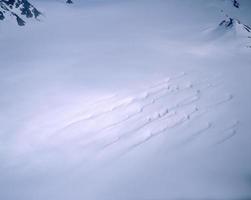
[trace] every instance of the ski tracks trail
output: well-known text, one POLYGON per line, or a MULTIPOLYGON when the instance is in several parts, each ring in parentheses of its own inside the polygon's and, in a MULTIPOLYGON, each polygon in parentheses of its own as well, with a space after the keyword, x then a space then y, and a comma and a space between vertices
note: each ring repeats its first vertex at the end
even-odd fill
MULTIPOLYGON (((24 133, 31 135, 30 139, 20 142, 32 144, 30 151, 43 154, 45 148, 47 153, 55 151, 59 154, 69 155, 74 154, 75 159, 82 162, 85 158, 106 158, 123 155, 132 152, 138 148, 143 148, 148 142, 161 135, 168 137, 172 134, 179 134, 176 141, 178 146, 188 146, 199 138, 200 139, 210 137, 210 131, 217 131, 220 133, 215 136, 210 145, 215 146, 222 145, 237 135, 237 129, 239 121, 233 124, 229 123, 220 127, 214 123, 215 117, 210 117, 210 115, 217 115, 218 111, 230 105, 231 101, 235 98, 233 94, 221 92, 222 80, 217 76, 194 81, 188 73, 182 73, 176 76, 166 78, 160 81, 155 82, 138 90, 133 90, 129 93, 123 94, 118 93, 104 98, 92 103, 87 109, 80 111, 70 118, 60 122, 60 126, 47 133, 41 132, 39 136, 32 133, 24 133), (181 136, 176 130, 183 133, 181 136)), ((24 155, 30 153, 25 151, 24 155)))

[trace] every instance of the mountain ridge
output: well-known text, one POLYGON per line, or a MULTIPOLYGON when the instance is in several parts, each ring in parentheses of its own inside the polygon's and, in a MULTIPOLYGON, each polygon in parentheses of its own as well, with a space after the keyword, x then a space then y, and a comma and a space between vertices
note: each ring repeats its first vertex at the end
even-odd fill
MULTIPOLYGON (((2 21, 9 17, 13 17, 15 18, 17 23, 19 26, 23 26, 26 24, 26 20, 28 19, 32 19, 39 20, 39 16, 43 15, 42 14, 42 12, 40 11, 33 5, 27 0, 0 0, 0 20, 2 20, 2 21)), ((66 3, 69 4, 73 4, 73 1, 71 0, 67 0, 66 3)))

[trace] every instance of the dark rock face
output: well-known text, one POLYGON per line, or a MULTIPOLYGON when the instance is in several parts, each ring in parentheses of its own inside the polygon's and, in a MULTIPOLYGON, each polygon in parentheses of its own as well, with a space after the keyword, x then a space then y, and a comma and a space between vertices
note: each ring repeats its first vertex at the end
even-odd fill
POLYGON ((240 7, 240 3, 236 0, 232 0, 233 4, 234 7, 239 8, 240 7))
POLYGON ((0 20, 4 20, 6 17, 6 15, 14 16, 16 19, 18 25, 20 26, 24 26, 25 24, 25 18, 32 18, 37 19, 41 14, 41 12, 34 7, 28 0, 0 0, 0 20), (13 11, 14 10, 16 11, 13 11))
POLYGON ((243 27, 246 31, 251 32, 251 27, 249 27, 249 26, 244 24, 243 27))
POLYGON ((5 18, 4 14, 1 10, 0 12, 0 20, 4 20, 5 18))
MULTIPOLYGON (((233 25, 234 19, 232 18, 228 18, 227 20, 223 20, 219 25, 219 26, 223 26, 227 28, 228 27, 232 27, 233 25)), ((238 20, 237 23, 240 23, 238 20)))
POLYGON ((16 20, 19 26, 24 26, 25 25, 25 21, 16 14, 12 14, 16 17, 16 20))
POLYGON ((67 0, 66 3, 71 4, 73 4, 73 1, 71 0, 67 0))

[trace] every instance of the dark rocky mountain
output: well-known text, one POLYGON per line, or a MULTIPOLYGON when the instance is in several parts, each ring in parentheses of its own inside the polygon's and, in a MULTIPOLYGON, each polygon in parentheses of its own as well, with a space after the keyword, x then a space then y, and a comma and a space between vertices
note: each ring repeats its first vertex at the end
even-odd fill
POLYGON ((247 26, 249 25, 243 24, 237 19, 236 19, 229 17, 229 18, 222 21, 219 25, 221 27, 223 27, 227 29, 237 28, 238 26, 239 30, 240 30, 240 29, 244 31, 246 31, 250 33, 251 33, 251 27, 247 26))
POLYGON ((26 19, 31 18, 38 19, 38 18, 41 14, 41 12, 27 0, 0 0, 0 20, 3 20, 8 17, 11 16, 15 17, 16 20, 18 25, 20 26, 24 26, 26 23, 26 19))
MULTIPOLYGON (((3 20, 4 20, 9 17, 13 17, 15 18, 18 25, 20 26, 24 26, 26 23, 27 19, 34 19, 38 20, 40 15, 42 14, 38 9, 27 0, 0 0, 0 21, 3 20)), ((66 3, 69 4, 73 4, 73 1, 71 0, 67 0, 66 3)))
POLYGON ((214 40, 217 39, 227 41, 227 40, 231 40, 236 41, 236 45, 243 46, 244 43, 246 47, 251 48, 251 27, 248 25, 240 21, 238 16, 240 11, 240 5, 239 1, 235 0, 223 0, 228 4, 224 4, 225 7, 220 10, 221 14, 224 18, 216 25, 212 28, 209 29, 208 33, 209 33, 206 38, 209 38, 214 40), (231 12, 228 11, 232 9, 232 8, 236 10, 234 18, 231 12))
MULTIPOLYGON (((233 28, 237 30, 238 31, 242 30, 242 31, 251 33, 251 29, 250 26, 247 25, 242 23, 236 18, 234 18, 230 16, 226 13, 225 14, 223 8, 221 11, 225 15, 226 19, 222 20, 219 25, 220 28, 227 29, 233 29, 233 28)), ((240 3, 236 0, 231 0, 233 6, 238 9, 240 8, 240 3)))
POLYGON ((211 33, 214 37, 215 38, 223 38, 238 41, 240 46, 243 46, 244 43, 247 48, 251 48, 251 27, 243 23, 239 20, 234 18, 228 17, 227 18, 221 21, 221 22, 216 29, 214 29, 211 33))
POLYGON ((73 4, 73 1, 71 0, 67 0, 66 3, 71 4, 73 4))

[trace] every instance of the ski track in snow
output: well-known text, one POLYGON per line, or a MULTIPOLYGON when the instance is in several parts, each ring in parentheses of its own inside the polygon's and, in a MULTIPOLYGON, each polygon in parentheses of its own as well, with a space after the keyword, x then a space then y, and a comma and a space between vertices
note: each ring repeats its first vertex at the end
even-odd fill
POLYGON ((181 146, 184 145, 188 144, 192 142, 198 138, 202 135, 206 133, 207 131, 211 129, 212 125, 212 124, 210 121, 207 125, 197 131, 193 133, 181 143, 181 146))
POLYGON ((165 127, 155 132, 150 132, 146 138, 132 145, 123 153, 121 154, 123 155, 142 145, 151 139, 161 134, 165 133, 169 129, 174 128, 180 125, 189 120, 189 118, 187 116, 190 116, 195 112, 197 111, 195 110, 193 111, 186 116, 183 116, 183 117, 173 124, 165 126, 165 127))
MULTIPOLYGON (((213 100, 210 104, 202 102, 208 102, 207 92, 217 92, 217 87, 221 85, 221 80, 214 78, 212 83, 209 79, 200 80, 194 83, 186 81, 187 76, 189 78, 187 73, 183 73, 172 78, 167 78, 138 91, 134 91, 121 97, 117 94, 109 96, 92 103, 87 110, 78 112, 73 118, 65 122, 63 126, 50 134, 43 142, 48 143, 57 149, 63 148, 67 149, 70 144, 74 144, 75 148, 80 148, 82 153, 87 152, 92 148, 97 154, 110 154, 115 147, 114 153, 123 155, 145 144, 152 139, 162 134, 167 134, 169 130, 180 127, 185 123, 194 123, 206 114, 215 112, 215 108, 225 105, 233 99, 233 95, 231 94, 217 96, 217 99, 213 100)), ((211 121, 206 126, 192 132, 181 141, 182 144, 189 144, 197 138, 206 133, 212 128, 213 124, 211 121)), ((233 137, 236 133, 236 128, 238 124, 234 125, 221 131, 227 133, 216 144, 221 144, 233 137)), ((39 148, 43 149, 43 144, 39 144, 39 148)))
POLYGON ((215 145, 219 145, 224 143, 231 139, 233 137, 237 134, 237 129, 239 125, 239 121, 236 121, 229 126, 219 132, 220 137, 221 135, 226 135, 222 137, 221 137, 222 138, 218 140, 215 144, 215 145))
MULTIPOLYGON (((136 112, 130 115, 128 115, 123 119, 122 120, 109 125, 101 129, 99 132, 103 131, 104 129, 108 129, 120 124, 130 119, 136 115, 142 113, 146 108, 155 103, 162 98, 167 97, 167 95, 174 95, 181 92, 193 89, 194 88, 201 85, 206 84, 206 87, 203 89, 212 88, 210 87, 215 87, 218 85, 209 84, 206 82, 200 82, 196 84, 190 84, 187 86, 179 87, 181 86, 172 86, 170 85, 166 86, 165 84, 169 82, 171 81, 169 80, 175 80, 178 78, 177 77, 172 79, 168 79, 168 81, 164 81, 155 85, 150 87, 151 89, 157 87, 162 86, 161 88, 156 90, 157 91, 141 91, 141 93, 138 97, 130 98, 130 101, 125 103, 122 103, 113 107, 108 110, 102 111, 99 113, 94 114, 90 116, 82 118, 79 120, 72 122, 66 126, 57 131, 57 133, 59 133, 73 126, 88 120, 95 120, 96 118, 104 116, 115 111, 129 106, 133 104, 140 103, 141 103, 146 100, 150 99, 150 102, 147 103, 142 105, 141 106, 136 112), (163 94, 159 93, 163 92, 163 94), (158 96, 156 95, 161 94, 158 96)), ((176 105, 175 108, 183 106, 183 104, 190 104, 189 100, 196 102, 200 97, 198 96, 191 96, 193 97, 189 97, 176 105)), ((199 89, 195 92, 199 95, 200 91, 199 89)), ((125 99, 120 99, 116 101, 125 101, 125 99)), ((179 78, 183 77, 185 75, 180 75, 179 78)), ((219 102, 219 104, 221 103, 225 103, 223 102, 219 102)), ((96 105, 99 103, 93 103, 96 105)), ((98 102, 101 103, 105 103, 103 102, 98 102)), ((95 106, 94 108, 91 109, 95 109, 95 106)))
MULTIPOLYGON (((217 113, 216 108, 226 105, 235 97, 231 94, 217 94, 215 100, 209 100, 212 94, 217 92, 221 85, 221 80, 216 78, 200 80, 196 82, 187 81, 189 74, 183 73, 172 78, 170 77, 139 90, 122 95, 116 94, 105 97, 92 103, 87 110, 80 111, 67 120, 59 123, 61 127, 54 128, 43 136, 30 133, 24 133, 32 135, 28 141, 22 141, 21 145, 27 145, 31 147, 30 152, 36 152, 43 153, 44 149, 48 151, 65 152, 75 149, 78 153, 77 157, 81 160, 91 152, 98 157, 101 155, 110 156, 122 156, 137 149, 139 147, 143 147, 146 143, 160 135, 168 135, 170 131, 174 131, 186 124, 185 126, 196 125, 197 121, 208 114, 217 113)), ((196 139, 210 131, 214 125, 213 122, 208 122, 208 124, 196 131, 196 129, 187 130, 183 127, 182 132, 189 132, 176 143, 188 145, 196 139)), ((234 124, 226 128, 222 127, 221 136, 217 140, 216 144, 219 145, 224 143, 235 135, 238 124, 234 124)), ((42 129, 41 124, 37 124, 37 129, 42 129)))

